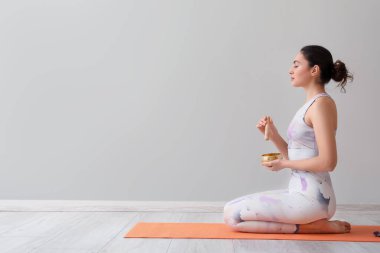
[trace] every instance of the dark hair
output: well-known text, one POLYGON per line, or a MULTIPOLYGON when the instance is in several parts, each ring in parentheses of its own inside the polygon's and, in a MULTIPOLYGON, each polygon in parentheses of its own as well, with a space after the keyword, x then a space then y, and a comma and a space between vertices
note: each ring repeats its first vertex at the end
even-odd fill
POLYGON ((300 51, 309 63, 309 66, 312 67, 318 65, 320 69, 320 82, 324 85, 328 83, 332 79, 337 82, 339 82, 337 86, 340 86, 342 91, 345 92, 345 87, 348 80, 353 81, 353 76, 347 69, 345 65, 342 61, 338 60, 334 63, 333 58, 330 52, 325 48, 321 46, 315 45, 310 45, 302 48, 300 51))

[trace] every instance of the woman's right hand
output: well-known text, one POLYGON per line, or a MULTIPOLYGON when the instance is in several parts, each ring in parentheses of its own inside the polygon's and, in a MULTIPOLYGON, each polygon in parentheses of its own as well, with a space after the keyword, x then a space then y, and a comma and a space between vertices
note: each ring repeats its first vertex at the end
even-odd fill
POLYGON ((271 141, 273 137, 273 136, 277 134, 278 134, 278 132, 273 122, 272 118, 268 116, 265 116, 261 118, 256 126, 260 132, 264 135, 265 135, 265 128, 268 123, 268 133, 269 134, 268 136, 271 141))

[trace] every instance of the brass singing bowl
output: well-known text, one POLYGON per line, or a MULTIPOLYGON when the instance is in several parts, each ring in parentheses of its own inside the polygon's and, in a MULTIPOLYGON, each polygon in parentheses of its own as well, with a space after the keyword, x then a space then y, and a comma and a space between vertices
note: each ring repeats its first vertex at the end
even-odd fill
POLYGON ((268 154, 263 154, 261 157, 261 161, 263 162, 267 162, 272 161, 277 159, 281 159, 282 158, 281 153, 266 153, 268 154))

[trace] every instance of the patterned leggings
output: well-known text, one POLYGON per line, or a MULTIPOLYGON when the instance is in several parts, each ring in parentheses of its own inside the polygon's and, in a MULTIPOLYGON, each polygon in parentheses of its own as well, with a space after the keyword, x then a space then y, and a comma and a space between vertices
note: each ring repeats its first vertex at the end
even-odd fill
POLYGON ((227 203, 224 207, 224 220, 226 224, 236 231, 244 232, 263 233, 296 233, 300 224, 304 224, 325 218, 330 219, 335 211, 335 200, 333 204, 334 212, 328 211, 329 199, 321 198, 313 198, 299 192, 291 192, 287 189, 285 190, 277 190, 251 194, 238 198, 227 203))

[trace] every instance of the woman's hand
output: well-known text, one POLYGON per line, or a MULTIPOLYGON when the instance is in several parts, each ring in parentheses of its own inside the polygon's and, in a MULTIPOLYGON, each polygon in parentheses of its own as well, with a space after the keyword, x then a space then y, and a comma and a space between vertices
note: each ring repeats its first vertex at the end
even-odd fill
POLYGON ((285 168, 282 161, 284 160, 281 159, 277 159, 272 161, 266 162, 262 162, 261 164, 269 169, 269 170, 274 171, 278 171, 285 168))
POLYGON ((262 117, 256 126, 260 132, 264 135, 265 133, 265 127, 268 123, 269 131, 268 131, 269 136, 269 140, 272 140, 274 135, 278 135, 278 132, 274 124, 272 118, 268 116, 263 116, 265 117, 262 117))

